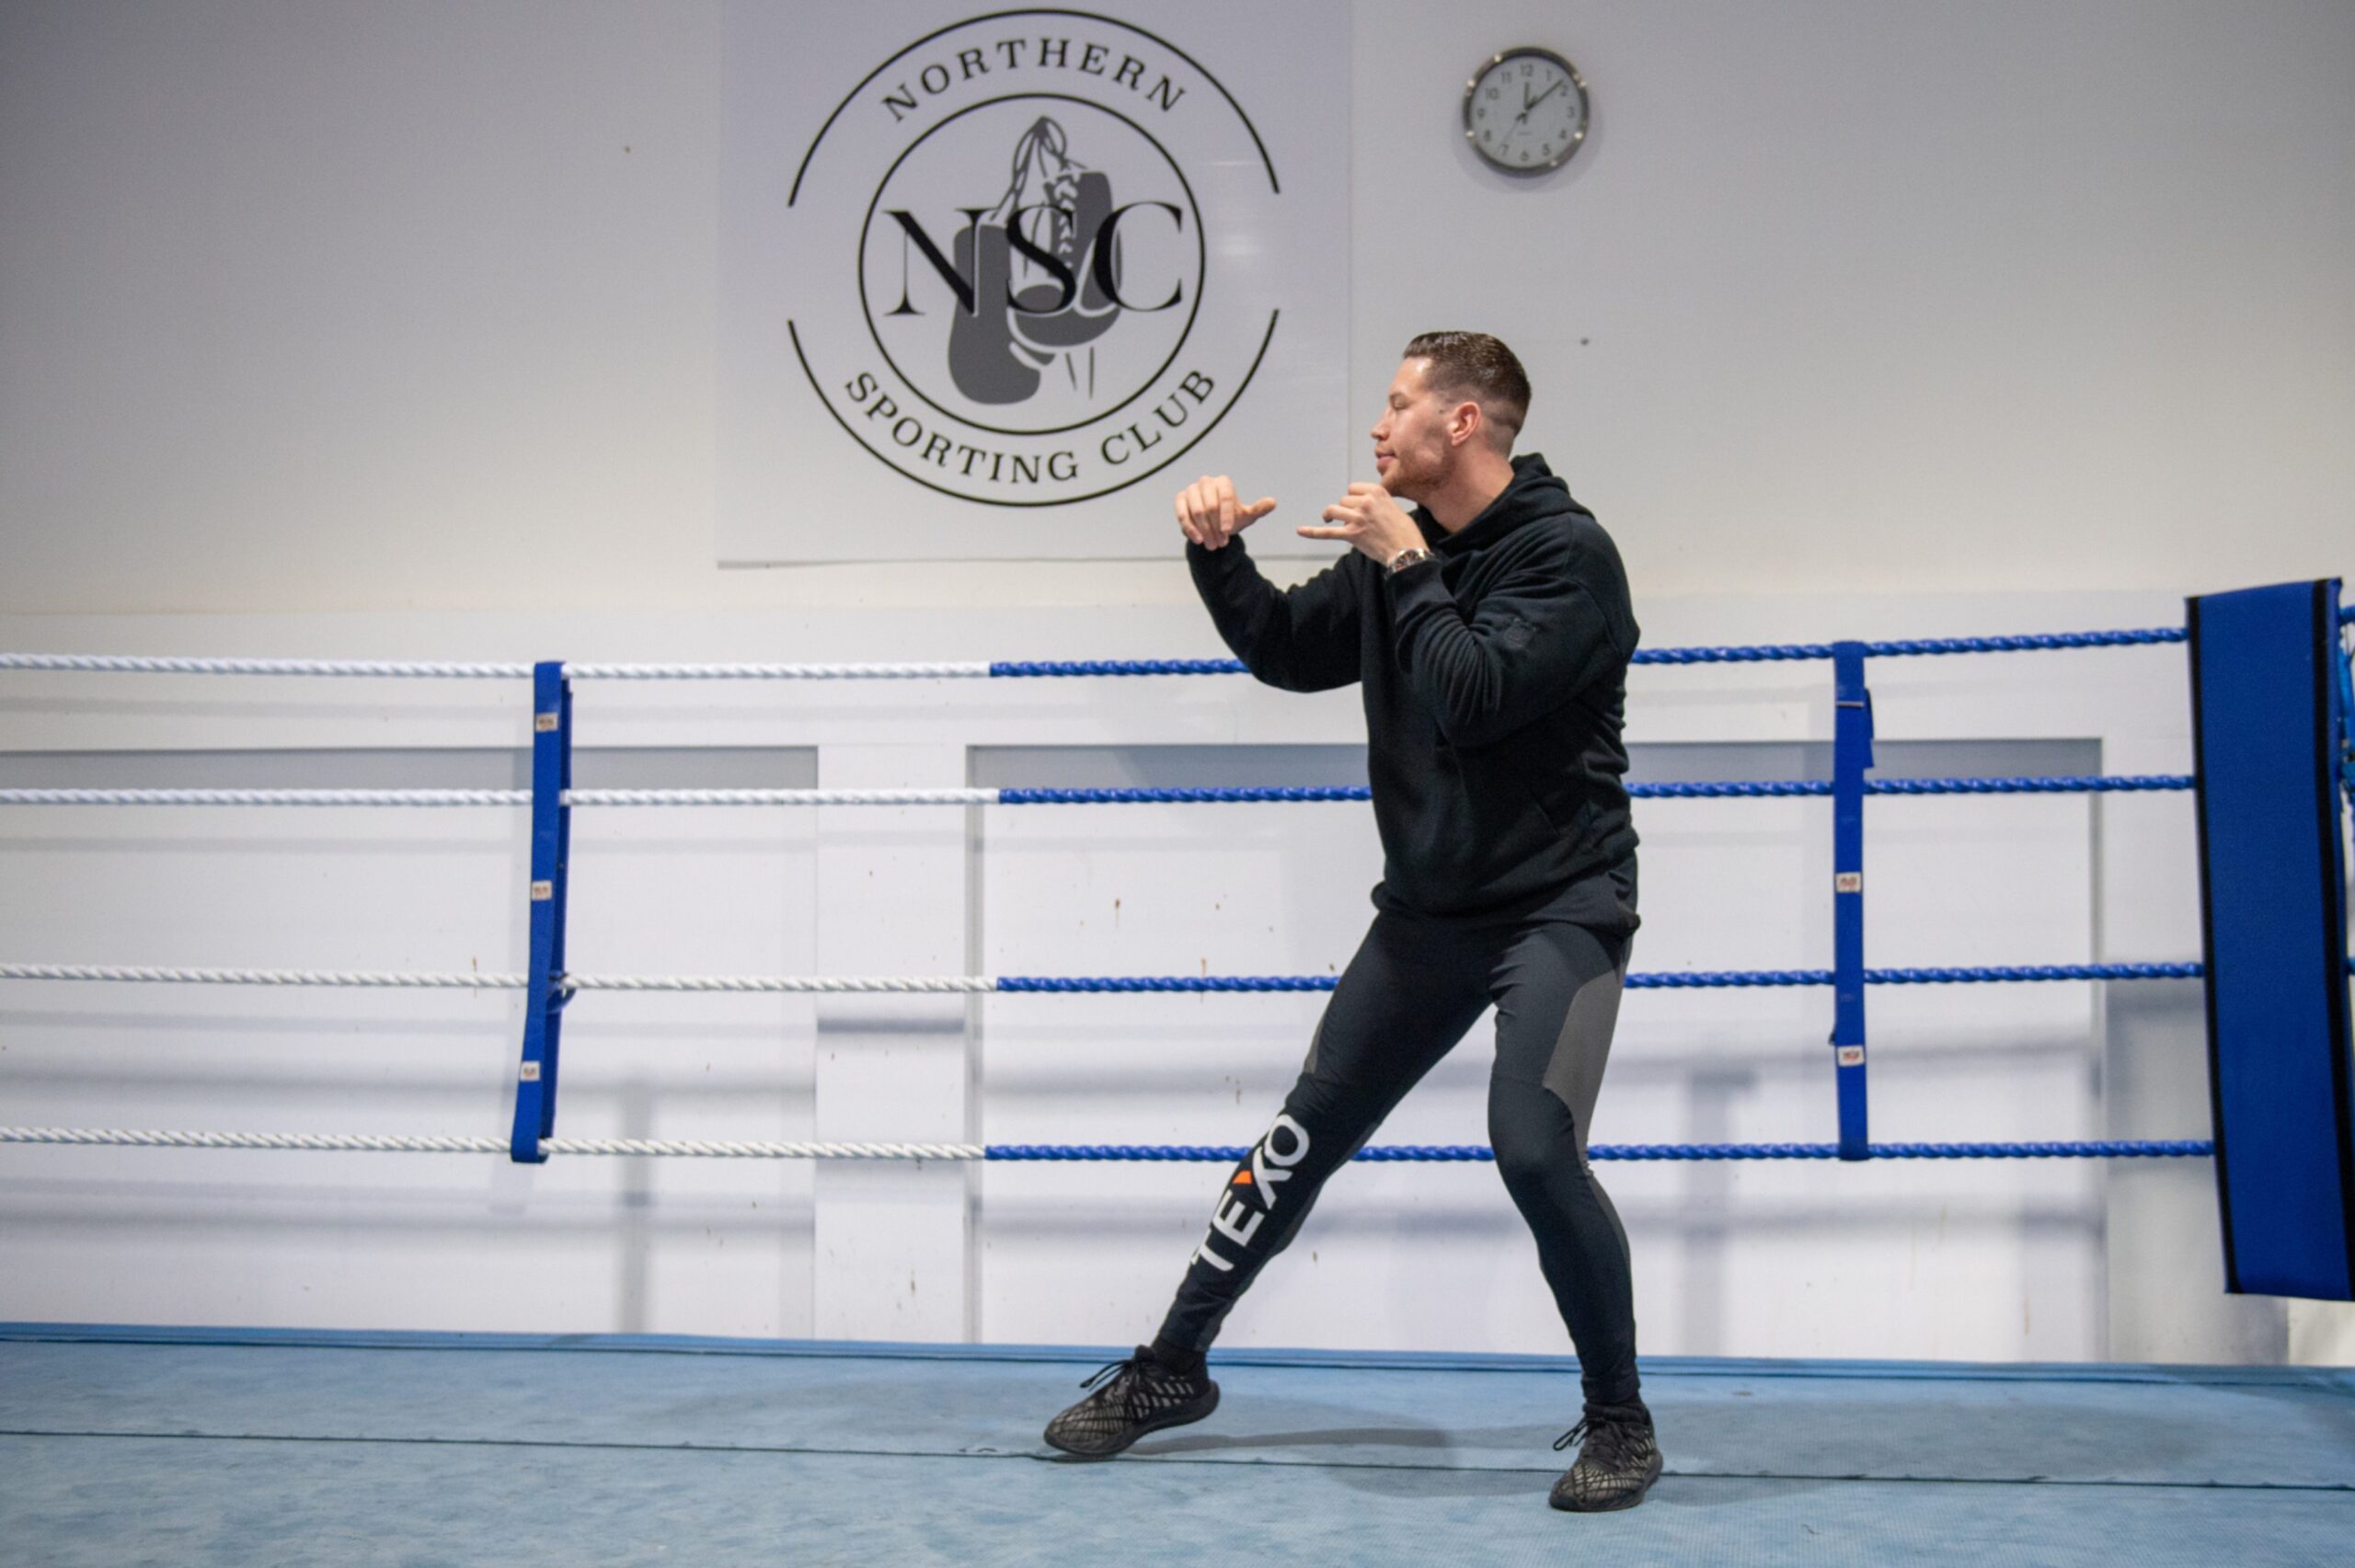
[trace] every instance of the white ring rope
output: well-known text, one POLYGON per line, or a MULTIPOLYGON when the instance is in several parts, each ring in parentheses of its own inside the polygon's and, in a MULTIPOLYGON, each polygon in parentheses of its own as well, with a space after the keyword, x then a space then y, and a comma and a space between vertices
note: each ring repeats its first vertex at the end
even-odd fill
MULTIPOLYGON (((488 1154, 509 1155, 509 1141, 490 1137, 247 1133, 94 1128, 0 1127, 0 1144, 488 1154)), ((571 1139, 553 1138, 540 1140, 539 1150, 547 1154, 759 1159, 834 1159, 976 1161, 985 1157, 981 1144, 848 1143, 571 1139)))
POLYGON ((522 974, 477 973, 438 974, 433 973, 45 965, 0 965, 0 979, 101 981, 297 987, 339 987, 391 989, 523 989, 527 979, 522 974))
POLYGON ((982 1144, 842 1143, 566 1139, 553 1138, 541 1140, 540 1150, 550 1154, 775 1159, 846 1159, 981 1161, 986 1156, 982 1144))
MULTIPOLYGON (((0 670, 226 675, 447 679, 531 679, 535 671, 532 663, 450 662, 0 653, 0 670)), ((991 676, 989 661, 889 663, 760 663, 664 664, 589 663, 566 665, 567 675, 581 679, 638 680, 776 680, 972 679, 991 676)))
MULTIPOLYGON (((351 807, 529 807, 534 797, 529 790, 400 789, 65 788, 0 788, 0 805, 109 806, 351 807)), ((1001 792, 994 788, 895 789, 579 789, 563 792, 564 805, 586 807, 708 807, 987 806, 999 804, 1001 792)))
POLYGON ((788 680, 810 681, 961 679, 987 679, 993 671, 989 661, 950 661, 947 662, 641 664, 590 663, 566 665, 567 675, 588 680, 788 680))
POLYGON ((385 789, 73 788, 0 788, 0 805, 121 806, 477 807, 528 807, 533 799, 529 790, 385 789))
POLYGON ((226 675, 375 677, 463 679, 530 679, 534 671, 530 663, 437 662, 34 654, 0 653, 0 670, 226 675))
POLYGON ((967 786, 963 788, 812 789, 576 789, 565 793, 565 804, 588 807, 749 806, 828 807, 836 806, 989 806, 1000 803, 1000 789, 967 786))
POLYGON ((819 977, 567 976, 558 978, 556 985, 566 990, 836 994, 902 993, 949 994, 994 992, 998 982, 991 977, 819 977))
MULTIPOLYGON (((528 979, 522 974, 342 971, 0 964, 0 979, 400 989, 523 990, 528 979)), ((994 992, 998 987, 991 977, 566 976, 557 978, 556 987, 564 990, 834 994, 910 993, 946 994, 994 992)))

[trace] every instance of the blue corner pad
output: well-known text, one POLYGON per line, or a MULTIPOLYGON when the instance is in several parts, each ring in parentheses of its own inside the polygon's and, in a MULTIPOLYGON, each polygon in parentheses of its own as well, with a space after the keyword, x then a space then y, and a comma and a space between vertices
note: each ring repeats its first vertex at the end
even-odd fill
POLYGON ((2345 723, 2339 677, 2338 582, 2321 580, 2192 598, 2188 609, 2208 1037, 2218 1185, 2227 1290, 2337 1300, 2355 1299, 2355 1045, 2350 1044, 2346 868, 2338 759, 2345 723))

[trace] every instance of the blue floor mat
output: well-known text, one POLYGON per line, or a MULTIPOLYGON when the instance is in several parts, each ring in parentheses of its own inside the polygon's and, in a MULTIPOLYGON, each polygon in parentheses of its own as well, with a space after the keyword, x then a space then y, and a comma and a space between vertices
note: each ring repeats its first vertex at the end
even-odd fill
POLYGON ((1545 1490, 1564 1461, 1547 1445, 1578 1414, 1576 1378, 1551 1359, 1254 1355, 1214 1363, 1225 1401, 1209 1423, 1148 1438, 1120 1461, 1083 1465, 1049 1455, 1038 1430, 1101 1357, 1088 1351, 837 1350, 687 1342, 234 1335, 154 1344, 26 1328, 0 1332, 0 1557, 29 1563, 626 1562, 819 1563, 1166 1562, 1518 1562, 1608 1545, 1614 1562, 2345 1563, 2355 1538, 2355 1375, 2327 1370, 2173 1368, 1989 1368, 1758 1362, 1647 1362, 1644 1377, 1670 1470, 1645 1506, 1624 1516, 1576 1518, 1545 1508, 1545 1490))

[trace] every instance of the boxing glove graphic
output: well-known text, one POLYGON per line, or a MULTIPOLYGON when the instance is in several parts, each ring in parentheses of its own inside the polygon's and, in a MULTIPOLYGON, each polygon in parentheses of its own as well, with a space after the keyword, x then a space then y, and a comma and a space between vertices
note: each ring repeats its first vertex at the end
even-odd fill
POLYGON ((972 280, 973 307, 959 313, 951 327, 949 351, 951 376, 961 394, 978 403, 1001 405, 1022 402, 1036 394, 1043 370, 1058 357, 1094 341, 1119 317, 1117 258, 1096 256, 1096 247, 1113 209, 1109 176, 1083 166, 1069 155, 1067 134, 1053 119, 1041 117, 1017 140, 1006 192, 995 207, 958 235, 955 263, 960 276, 972 280))

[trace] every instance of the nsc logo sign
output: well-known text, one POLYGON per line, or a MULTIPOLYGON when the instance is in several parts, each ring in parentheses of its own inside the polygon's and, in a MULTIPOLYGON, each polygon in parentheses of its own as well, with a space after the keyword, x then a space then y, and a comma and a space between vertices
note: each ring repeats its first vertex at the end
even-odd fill
POLYGON ((893 52, 844 97, 805 151, 787 200, 791 251, 798 264, 787 324, 794 353, 810 388, 852 441, 908 481, 972 502, 1008 507, 1052 507, 1109 495, 1163 470, 1197 444, 1247 397, 1283 318, 1282 276, 1262 238, 1280 229, 1281 177, 1245 106, 1195 57, 1157 35, 1113 18, 1070 10, 1006 11, 945 28, 893 52))

